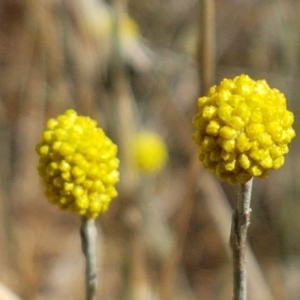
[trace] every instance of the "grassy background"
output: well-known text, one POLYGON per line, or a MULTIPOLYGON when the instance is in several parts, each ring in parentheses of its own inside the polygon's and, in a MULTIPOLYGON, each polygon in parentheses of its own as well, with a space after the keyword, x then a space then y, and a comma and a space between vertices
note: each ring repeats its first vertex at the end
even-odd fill
MULTIPOLYGON (((80 223, 79 217, 60 211, 46 202, 36 170, 37 155, 34 150, 47 119, 56 116, 71 107, 96 119, 118 145, 121 162, 122 179, 118 187, 119 197, 112 202, 110 210, 98 218, 100 280, 99 299, 109 300, 126 299, 230 299, 232 290, 230 254, 228 247, 231 207, 236 202, 237 188, 219 182, 202 169, 196 158, 197 150, 191 138, 192 130, 191 119, 196 110, 196 100, 201 92, 201 68, 199 64, 198 47, 203 47, 203 30, 200 1, 186 0, 119 0, 104 2, 93 0, 69 1, 3 0, 0 5, 0 164, 1 168, 0 211, 0 281, 24 299, 44 300, 59 299, 84 299, 84 264, 78 232, 80 223), (132 167, 130 137, 141 129, 155 130, 162 135, 169 147, 169 163, 162 172, 154 176, 139 174, 132 167)), ((289 109, 295 113, 295 130, 299 130, 299 109, 297 105, 300 69, 299 1, 216 0, 215 5, 215 18, 212 23, 216 30, 215 65, 215 84, 223 78, 246 73, 257 79, 265 78, 271 86, 279 89, 286 94, 289 109)), ((298 300, 300 293, 298 279, 300 275, 300 218, 298 153, 300 145, 297 137, 291 145, 284 167, 270 175, 268 179, 254 181, 252 222, 249 231, 249 241, 253 254, 248 260, 250 288, 249 299, 298 300)))

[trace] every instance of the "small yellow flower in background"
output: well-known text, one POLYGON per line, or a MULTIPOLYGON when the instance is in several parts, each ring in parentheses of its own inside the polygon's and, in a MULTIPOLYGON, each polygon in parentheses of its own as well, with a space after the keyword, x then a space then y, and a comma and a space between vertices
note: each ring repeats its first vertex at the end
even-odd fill
POLYGON ((46 128, 42 135, 42 142, 36 145, 36 150, 39 155, 38 171, 43 181, 46 195, 49 201, 63 209, 67 209, 78 214, 92 219, 97 217, 99 213, 106 210, 112 198, 116 197, 117 193, 114 186, 119 180, 119 173, 118 171, 119 161, 116 156, 117 152, 117 146, 107 137, 102 129, 96 127, 96 121, 88 117, 80 116, 73 110, 67 110, 64 114, 48 121, 46 128))
POLYGON ((133 141, 133 148, 134 160, 137 167, 142 171, 146 173, 153 173, 158 171, 162 169, 165 165, 168 159, 168 154, 167 147, 161 136, 154 132, 150 131, 146 131, 138 133, 134 136, 133 141))
POLYGON ((276 89, 271 89, 264 79, 256 81, 244 74, 231 79, 225 79, 217 86, 213 86, 209 91, 208 96, 199 98, 198 103, 199 111, 192 120, 195 131, 193 137, 200 147, 199 160, 203 162, 204 167, 215 173, 220 180, 229 182, 233 184, 240 183, 245 183, 253 177, 259 177, 264 178, 268 176, 270 170, 279 169, 284 163, 284 156, 288 151, 288 145, 295 136, 295 132, 292 127, 294 120, 294 114, 287 110, 285 96, 276 89))
MULTIPOLYGON (((84 24, 84 31, 91 36, 104 40, 109 39, 113 30, 113 20, 114 16, 112 15, 111 10, 109 6, 105 4, 97 3, 97 7, 94 7, 94 9, 87 12, 87 18, 84 24)), ((140 38, 140 31, 138 25, 133 18, 128 15, 124 15, 120 22, 118 29, 119 29, 120 39, 122 46, 125 46, 125 42, 131 42, 140 38)))

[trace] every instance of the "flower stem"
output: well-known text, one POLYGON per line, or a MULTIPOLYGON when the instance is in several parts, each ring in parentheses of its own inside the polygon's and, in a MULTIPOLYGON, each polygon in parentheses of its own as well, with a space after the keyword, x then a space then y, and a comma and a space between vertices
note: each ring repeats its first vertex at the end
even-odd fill
POLYGON ((82 250, 84 254, 86 261, 86 272, 85 276, 86 282, 86 295, 85 300, 94 300, 97 288, 98 277, 97 260, 96 248, 97 242, 97 231, 94 219, 89 219, 83 216, 82 220, 80 232, 82 250))
POLYGON ((252 186, 252 179, 245 184, 241 184, 237 207, 234 211, 232 217, 232 223, 230 241, 233 257, 233 274, 234 278, 233 295, 233 300, 247 300, 247 282, 246 263, 245 259, 247 239, 247 230, 250 223, 251 210, 250 206, 252 186))
POLYGON ((215 73, 216 57, 215 53, 216 45, 216 37, 215 4, 215 0, 200 0, 200 14, 199 19, 200 21, 199 28, 201 28, 200 32, 198 50, 198 54, 199 70, 201 81, 201 94, 204 95, 208 92, 210 86, 214 85, 215 77, 215 73))

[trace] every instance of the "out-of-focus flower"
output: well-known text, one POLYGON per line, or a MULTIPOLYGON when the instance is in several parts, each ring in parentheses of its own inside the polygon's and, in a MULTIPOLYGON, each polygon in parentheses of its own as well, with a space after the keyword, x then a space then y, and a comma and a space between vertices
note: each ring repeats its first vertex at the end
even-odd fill
POLYGON ((144 131, 135 135, 133 139, 133 149, 134 161, 136 165, 142 172, 149 173, 153 173, 158 171, 162 169, 165 165, 168 159, 168 152, 167 147, 161 136, 154 132, 150 131, 144 131))
POLYGON ((43 181, 45 193, 49 201, 63 209, 67 209, 78 214, 91 218, 97 217, 99 213, 106 210, 112 198, 118 196, 114 186, 119 180, 119 174, 118 169, 119 161, 116 156, 117 152, 117 146, 107 137, 102 129, 96 127, 96 121, 88 117, 80 116, 73 110, 67 110, 64 114, 48 121, 46 128, 42 135, 42 142, 36 145, 36 150, 39 155, 38 171, 43 181))
POLYGON ((83 1, 80 6, 80 27, 83 34, 89 39, 96 40, 100 50, 101 50, 101 56, 104 56, 110 59, 115 59, 112 55, 114 52, 113 48, 115 43, 114 39, 117 38, 119 50, 125 61, 135 68, 142 71, 149 69, 151 62, 147 54, 149 50, 143 42, 141 36, 138 24, 132 17, 125 13, 119 16, 114 12, 112 7, 104 1, 94 0, 90 1, 83 1))
POLYGON ((245 183, 253 177, 266 177, 270 170, 279 169, 284 163, 284 156, 288 151, 288 145, 295 136, 295 132, 292 127, 294 119, 293 113, 286 109, 286 100, 283 94, 276 89, 271 89, 265 80, 252 80, 248 75, 241 75, 231 79, 224 79, 219 86, 213 86, 209 91, 208 96, 199 98, 198 103, 199 111, 192 120, 195 131, 193 137, 200 147, 199 158, 203 163, 204 167, 215 173, 220 180, 232 183, 245 183))

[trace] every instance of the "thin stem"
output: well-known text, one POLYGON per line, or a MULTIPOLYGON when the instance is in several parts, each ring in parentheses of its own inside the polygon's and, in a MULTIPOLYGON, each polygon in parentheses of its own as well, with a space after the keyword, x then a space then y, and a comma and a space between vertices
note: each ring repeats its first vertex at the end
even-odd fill
POLYGON ((94 300, 97 288, 98 279, 97 256, 96 250, 97 240, 97 231, 94 220, 83 217, 82 220, 80 232, 82 249, 86 260, 86 295, 85 300, 94 300))
POLYGON ((232 223, 230 241, 233 257, 234 294, 233 296, 233 300, 247 300, 247 282, 246 263, 245 259, 247 240, 247 230, 250 223, 251 210, 250 206, 252 186, 252 179, 246 183, 241 185, 240 190, 237 207, 234 211, 232 217, 232 223))
POLYGON ((205 95, 208 91, 210 86, 214 85, 215 77, 215 71, 216 59, 215 50, 216 46, 215 19, 215 0, 200 0, 200 18, 199 16, 200 23, 199 27, 201 31, 200 32, 198 49, 198 53, 199 69, 201 81, 201 95, 205 95))

